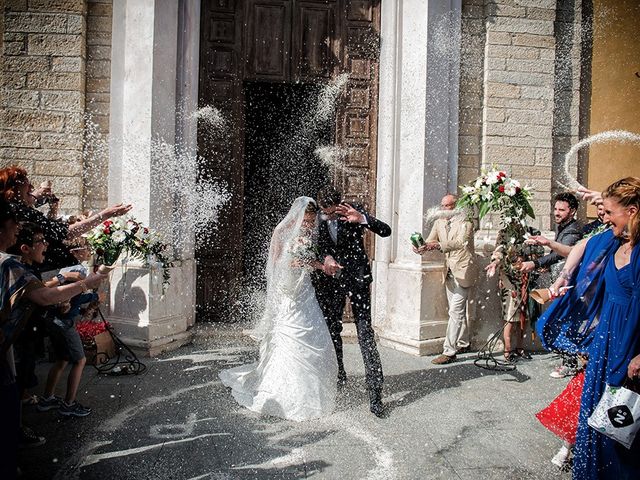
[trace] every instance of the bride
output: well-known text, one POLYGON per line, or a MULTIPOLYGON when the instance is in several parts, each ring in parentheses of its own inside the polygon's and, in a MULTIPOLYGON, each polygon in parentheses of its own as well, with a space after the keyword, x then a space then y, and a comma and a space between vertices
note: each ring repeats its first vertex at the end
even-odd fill
POLYGON ((220 371, 219 376, 223 383, 232 389, 232 394, 238 403, 253 411, 297 421, 321 417, 328 414, 334 409, 336 393, 337 363, 333 344, 310 279, 310 271, 321 266, 313 251, 313 242, 316 231, 317 206, 314 200, 308 197, 299 197, 294 202, 286 217, 278 224, 272 235, 266 272, 267 278, 267 294, 265 311, 254 334, 261 340, 259 362, 220 371))

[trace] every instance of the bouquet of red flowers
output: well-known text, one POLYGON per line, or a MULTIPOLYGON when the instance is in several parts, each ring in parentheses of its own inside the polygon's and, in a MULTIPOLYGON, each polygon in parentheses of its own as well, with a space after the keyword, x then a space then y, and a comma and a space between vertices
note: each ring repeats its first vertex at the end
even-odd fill
POLYGON ((106 331, 111 326, 108 322, 88 320, 84 320, 76 323, 76 329, 78 332, 85 348, 91 348, 95 347, 94 337, 106 331))

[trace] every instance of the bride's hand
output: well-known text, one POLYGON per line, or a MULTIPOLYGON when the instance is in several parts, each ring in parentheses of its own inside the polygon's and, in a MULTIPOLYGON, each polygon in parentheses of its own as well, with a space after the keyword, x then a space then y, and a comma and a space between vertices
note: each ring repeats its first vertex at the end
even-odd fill
POLYGON ((340 264, 338 264, 332 256, 328 255, 325 259, 322 267, 322 271, 329 276, 334 276, 337 272, 343 268, 340 264))

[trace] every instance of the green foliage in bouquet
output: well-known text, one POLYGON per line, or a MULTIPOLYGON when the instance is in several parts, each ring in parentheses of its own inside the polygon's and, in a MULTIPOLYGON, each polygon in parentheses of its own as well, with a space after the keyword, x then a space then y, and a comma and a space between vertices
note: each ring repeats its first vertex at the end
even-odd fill
POLYGON ((127 218, 119 217, 113 220, 107 220, 97 226, 85 235, 93 253, 96 257, 97 263, 110 266, 114 264, 123 252, 130 258, 140 260, 144 265, 154 269, 162 269, 163 286, 168 285, 170 278, 170 269, 173 265, 168 252, 168 245, 160 240, 158 234, 131 217, 127 218))

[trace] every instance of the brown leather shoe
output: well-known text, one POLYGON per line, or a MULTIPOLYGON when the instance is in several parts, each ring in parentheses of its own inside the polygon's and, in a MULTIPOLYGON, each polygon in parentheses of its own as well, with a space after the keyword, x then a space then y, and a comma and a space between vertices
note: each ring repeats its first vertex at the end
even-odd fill
POLYGON ((432 360, 432 364, 440 365, 445 364, 451 363, 455 361, 456 357, 455 355, 451 356, 446 355, 442 354, 432 360))
POLYGON ((463 354, 467 353, 471 351, 470 346, 464 346, 466 347, 461 347, 457 350, 456 354, 463 354))

